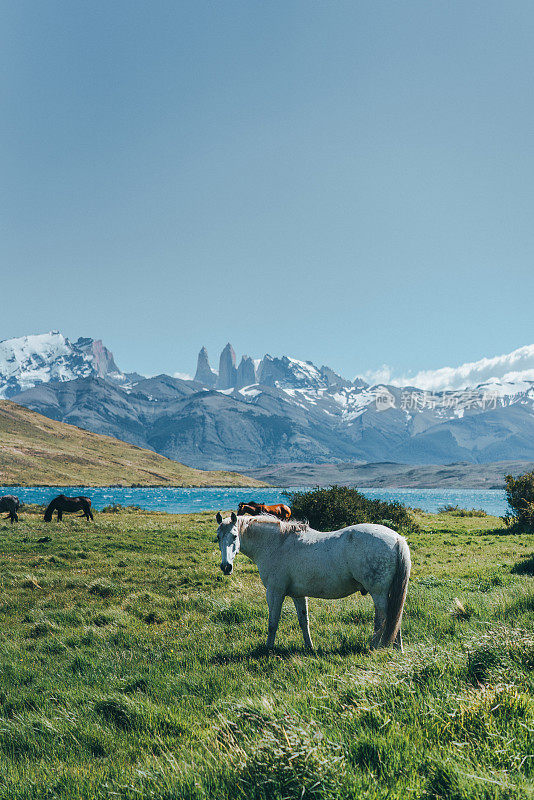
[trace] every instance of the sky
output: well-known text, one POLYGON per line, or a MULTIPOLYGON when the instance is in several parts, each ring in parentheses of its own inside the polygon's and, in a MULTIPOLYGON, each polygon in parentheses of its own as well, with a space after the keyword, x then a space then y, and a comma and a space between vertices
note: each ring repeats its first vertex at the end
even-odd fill
POLYGON ((198 350, 206 344, 213 366, 228 340, 239 355, 286 354, 329 366, 348 377, 382 369, 404 376, 492 357, 534 343, 534 102, 534 6, 531 2, 371 0, 367 1, 139 0, 0 0, 0 86, 3 114, 0 132, 0 252, 2 301, 0 339, 57 329, 69 337, 100 337, 113 352, 120 369, 148 374, 194 372, 198 350))

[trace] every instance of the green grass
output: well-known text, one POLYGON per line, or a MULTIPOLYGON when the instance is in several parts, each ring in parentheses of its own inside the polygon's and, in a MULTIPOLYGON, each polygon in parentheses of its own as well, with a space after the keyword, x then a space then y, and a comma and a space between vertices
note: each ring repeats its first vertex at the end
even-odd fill
POLYGON ((79 519, 45 525, 39 516, 26 514, 19 526, 0 523, 0 797, 12 800, 143 798, 158 800, 325 798, 381 799, 442 798, 457 800, 533 797, 534 596, 532 585, 533 535, 510 536, 497 519, 418 514, 422 531, 410 535, 413 569, 403 628, 407 652, 369 652, 372 601, 359 595, 340 601, 310 601, 311 627, 317 653, 306 654, 292 605, 286 600, 274 655, 265 653, 266 603, 255 565, 241 557, 230 579, 220 573, 213 514, 175 515, 121 512, 96 515, 94 525, 79 519))
POLYGON ((9 401, 0 399, 0 485, 23 486, 43 485, 56 486, 106 486, 110 485, 167 486, 265 486, 263 482, 229 471, 205 471, 191 468, 153 452, 110 437, 98 435, 71 425, 57 422, 9 401))

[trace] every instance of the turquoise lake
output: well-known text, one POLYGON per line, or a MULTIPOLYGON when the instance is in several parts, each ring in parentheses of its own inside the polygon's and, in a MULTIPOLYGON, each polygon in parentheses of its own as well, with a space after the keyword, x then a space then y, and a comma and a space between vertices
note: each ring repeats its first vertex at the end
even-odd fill
MULTIPOLYGON (((46 504, 57 494, 76 495, 84 494, 91 497, 93 508, 98 510, 111 504, 134 505, 146 510, 157 510, 172 513, 186 513, 209 510, 224 510, 235 509, 240 501, 249 499, 267 503, 288 502, 284 494, 292 489, 202 488, 131 488, 109 487, 78 487, 0 487, 0 494, 17 494, 22 502, 46 504)), ((417 507, 429 512, 435 512, 445 504, 457 505, 463 508, 477 508, 498 516, 504 515, 507 508, 504 490, 477 490, 471 489, 455 490, 433 489, 371 489, 361 488, 362 492, 370 498, 378 498, 388 501, 398 501, 412 507, 417 507)))

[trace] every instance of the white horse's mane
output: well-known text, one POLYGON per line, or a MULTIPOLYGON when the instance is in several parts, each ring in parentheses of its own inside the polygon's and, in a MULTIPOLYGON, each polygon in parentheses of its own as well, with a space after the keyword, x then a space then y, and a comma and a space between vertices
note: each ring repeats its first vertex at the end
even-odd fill
POLYGON ((238 516, 239 528, 239 534, 241 535, 247 531, 249 527, 256 524, 270 526, 273 528, 273 533, 275 532, 286 535, 291 534, 296 534, 309 530, 309 525, 305 522, 281 520, 274 515, 266 514, 254 516, 250 515, 238 516))

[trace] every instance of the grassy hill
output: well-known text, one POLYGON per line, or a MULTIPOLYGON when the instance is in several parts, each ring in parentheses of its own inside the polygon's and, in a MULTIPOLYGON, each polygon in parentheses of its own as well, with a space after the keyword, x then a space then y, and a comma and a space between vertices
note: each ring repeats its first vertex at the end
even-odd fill
POLYGON ((187 467, 155 453, 109 437, 95 434, 67 424, 55 421, 6 400, 0 400, 0 485, 84 485, 101 486, 114 484, 123 485, 139 484, 145 486, 159 485, 182 486, 262 486, 263 482, 229 471, 203 471, 187 467))
POLYGON ((94 524, 73 517, 62 523, 43 523, 42 514, 23 513, 17 526, 0 520, 0 665, 0 800, 356 800, 523 800, 534 797, 532 733, 534 725, 533 570, 534 535, 511 535, 499 519, 418 514, 421 531, 408 535, 413 565, 403 625, 405 653, 368 650, 373 623, 372 598, 356 595, 340 601, 310 600, 310 624, 317 652, 306 654, 292 604, 286 599, 274 654, 266 654, 267 605, 256 565, 238 556, 233 576, 222 576, 213 514, 172 515, 128 512, 96 514, 94 524))

